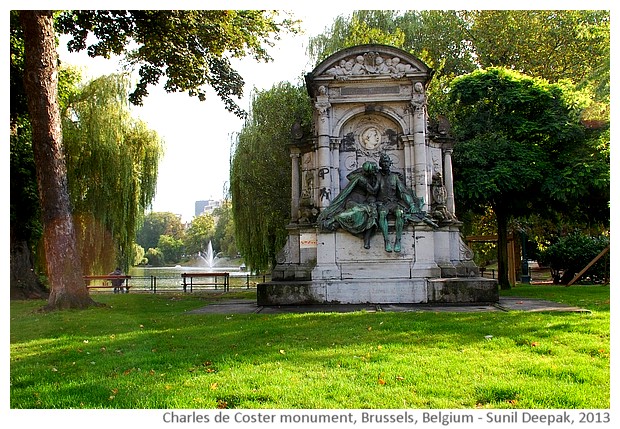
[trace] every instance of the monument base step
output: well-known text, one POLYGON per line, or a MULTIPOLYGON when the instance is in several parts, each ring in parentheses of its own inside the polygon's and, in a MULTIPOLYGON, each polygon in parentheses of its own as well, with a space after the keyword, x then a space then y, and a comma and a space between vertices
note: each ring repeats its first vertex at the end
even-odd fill
POLYGON ((499 301, 499 292, 496 280, 477 277, 468 278, 443 278, 429 279, 423 278, 401 279, 385 279, 381 280, 371 279, 296 281, 274 281, 263 283, 257 285, 257 304, 261 306, 334 304, 407 304, 430 303, 493 303, 499 301))

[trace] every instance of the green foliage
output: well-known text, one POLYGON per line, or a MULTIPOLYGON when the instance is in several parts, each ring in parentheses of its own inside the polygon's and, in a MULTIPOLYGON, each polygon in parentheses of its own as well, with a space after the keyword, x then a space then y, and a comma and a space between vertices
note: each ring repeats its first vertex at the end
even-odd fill
POLYGON ((467 32, 469 40, 473 41, 473 48, 479 65, 484 68, 495 67, 506 67, 554 82, 563 79, 570 79, 574 82, 580 82, 605 63, 605 59, 609 57, 610 35, 610 18, 609 11, 599 10, 560 11, 556 10, 472 10, 459 13, 467 24, 467 32))
POLYGON ((558 198, 562 187, 571 189, 575 196, 584 196, 589 182, 583 182, 574 187, 556 178, 566 167, 565 162, 574 165, 574 153, 584 145, 584 130, 577 121, 576 108, 566 103, 565 88, 504 69, 493 68, 485 71, 477 71, 454 80, 451 87, 450 100, 453 104, 454 131, 459 141, 455 149, 455 182, 458 190, 456 194, 470 206, 490 204, 504 207, 516 216, 536 209, 528 205, 536 198, 558 198))
POLYGON ((147 251, 145 256, 149 265, 157 267, 159 266, 163 266, 165 263, 165 258, 163 253, 160 249, 156 248, 149 248, 147 251))
POLYGON ((377 44, 384 44, 399 47, 403 46, 405 35, 396 22, 396 12, 383 10, 364 10, 362 11, 354 11, 350 17, 342 16, 335 18, 330 28, 326 29, 324 33, 310 39, 308 49, 310 56, 316 59, 317 64, 332 54, 342 49, 355 45, 372 43, 377 44))
MULTIPOLYGON (((577 199, 588 197, 588 205, 592 202, 590 195, 605 193, 604 183, 609 163, 588 149, 585 129, 579 122, 579 114, 583 106, 571 86, 554 84, 502 68, 493 68, 473 72, 453 80, 449 94, 455 136, 459 142, 454 150, 455 186, 459 204, 471 209, 483 210, 489 204, 497 217, 499 239, 506 240, 509 219, 534 213, 549 215, 560 208, 567 212, 579 206, 577 199), (580 174, 579 161, 588 152, 592 155, 587 162, 600 161, 588 172, 597 174, 580 174), (570 176, 574 180, 566 180, 570 176)), ((507 256, 501 241, 498 248, 500 283, 504 287, 509 287, 506 272, 507 256)))
POLYGON ((148 94, 148 85, 156 85, 163 77, 165 90, 169 92, 186 92, 202 100, 206 98, 205 86, 210 86, 224 102, 227 109, 242 117, 243 112, 232 99, 242 97, 244 80, 231 66, 229 58, 240 58, 250 55, 261 61, 271 60, 264 47, 273 45, 271 37, 278 37, 281 31, 297 31, 296 24, 289 19, 277 20, 277 12, 256 10, 138 10, 132 11, 74 10, 63 12, 56 21, 57 30, 74 38, 67 43, 70 51, 87 50, 90 57, 126 54, 126 61, 133 66, 139 66, 140 81, 130 96, 131 102, 139 105, 148 94), (96 35, 96 41, 87 46, 89 33, 96 35))
POLYGON ((163 260, 165 264, 174 264, 180 262, 185 250, 185 246, 183 241, 174 238, 174 237, 165 234, 160 236, 158 241, 157 248, 163 256, 163 260))
POLYGON ((145 263, 145 249, 141 246, 136 243, 134 243, 133 248, 133 257, 132 266, 136 266, 145 263))
POLYGON ((137 233, 136 242, 145 249, 156 248, 161 235, 168 235, 178 240, 184 239, 184 228, 179 216, 170 212, 152 212, 145 215, 142 224, 137 233))
MULTIPOLYGON (((111 251, 117 264, 127 269, 133 261, 132 250, 138 225, 145 210, 154 198, 159 159, 162 153, 162 143, 155 132, 148 129, 144 123, 133 119, 127 103, 128 83, 126 77, 119 75, 110 75, 97 78, 68 96, 63 116, 63 135, 67 168, 67 176, 74 214, 78 218, 88 219, 88 224, 75 227, 83 230, 81 247, 89 246, 102 249, 98 254, 105 259, 105 252, 111 251), (105 243, 104 236, 108 233, 112 235, 113 243, 105 243)), ((86 271, 97 271, 106 270, 109 263, 98 256, 82 261, 86 271)))
POLYGON ((222 254, 231 258, 236 257, 238 250, 236 245, 235 232, 235 227, 233 215, 232 205, 230 201, 224 201, 221 207, 217 208, 213 211, 213 216, 217 218, 217 222, 215 227, 215 231, 213 235, 213 245, 217 252, 222 252, 222 254))
POLYGON ((185 234, 185 243, 187 254, 195 254, 199 252, 206 252, 209 242, 213 237, 215 229, 215 221, 213 216, 208 213, 204 213, 193 218, 185 234))
POLYGON ((32 145, 31 127, 27 118, 19 117, 15 122, 10 138, 10 213, 11 231, 14 239, 25 240, 32 246, 41 238, 42 230, 38 189, 32 145))
POLYGON ((287 235, 285 227, 290 215, 291 164, 288 146, 291 142, 290 130, 295 120, 300 120, 305 129, 309 127, 311 115, 311 107, 305 88, 293 86, 289 83, 280 83, 268 90, 255 93, 252 100, 250 115, 237 137, 230 171, 233 214, 237 244, 248 266, 255 270, 267 269, 272 265, 276 254, 284 244, 287 235))
MULTIPOLYGON (((556 242, 545 249, 541 254, 539 262, 545 266, 549 266, 553 274, 554 282, 566 284, 592 260, 603 250, 610 245, 610 240, 608 236, 592 236, 586 235, 580 232, 575 232, 566 236, 562 237, 556 242)), ((601 281, 604 279, 609 279, 609 263, 603 257, 585 273, 588 282, 601 281)))

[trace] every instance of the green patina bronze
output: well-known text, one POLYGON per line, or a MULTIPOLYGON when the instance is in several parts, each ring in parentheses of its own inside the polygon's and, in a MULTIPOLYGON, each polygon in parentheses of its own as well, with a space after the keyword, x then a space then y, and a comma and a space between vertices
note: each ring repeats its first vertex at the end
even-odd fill
POLYGON ((402 232, 405 222, 421 221, 434 227, 439 227, 421 210, 422 200, 416 196, 412 190, 406 187, 404 177, 400 173, 391 171, 392 162, 389 156, 385 153, 380 156, 379 169, 374 161, 367 161, 359 168, 350 173, 347 177, 349 183, 331 203, 318 217, 318 223, 321 228, 332 231, 340 227, 353 234, 363 234, 365 249, 370 248, 370 239, 377 227, 381 230, 387 252, 400 252, 402 232), (388 231, 388 217, 393 217, 395 221, 395 240, 393 245, 389 240, 388 231))

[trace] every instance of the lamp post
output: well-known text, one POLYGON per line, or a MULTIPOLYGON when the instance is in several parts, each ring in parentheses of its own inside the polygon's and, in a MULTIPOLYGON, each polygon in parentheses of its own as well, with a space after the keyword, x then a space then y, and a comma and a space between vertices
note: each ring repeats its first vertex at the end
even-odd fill
POLYGON ((521 283, 529 284, 531 279, 529 272, 529 268, 526 251, 527 239, 525 232, 521 231, 520 233, 522 241, 522 246, 521 244, 522 252, 522 256, 521 279, 521 283))

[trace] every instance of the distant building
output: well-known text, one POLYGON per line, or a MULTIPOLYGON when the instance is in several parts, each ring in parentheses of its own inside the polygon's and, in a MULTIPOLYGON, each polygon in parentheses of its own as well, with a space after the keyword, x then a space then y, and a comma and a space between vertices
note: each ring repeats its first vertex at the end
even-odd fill
POLYGON ((195 216, 198 216, 204 213, 212 214, 213 210, 222 206, 222 202, 218 200, 201 200, 195 202, 195 216))

